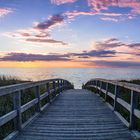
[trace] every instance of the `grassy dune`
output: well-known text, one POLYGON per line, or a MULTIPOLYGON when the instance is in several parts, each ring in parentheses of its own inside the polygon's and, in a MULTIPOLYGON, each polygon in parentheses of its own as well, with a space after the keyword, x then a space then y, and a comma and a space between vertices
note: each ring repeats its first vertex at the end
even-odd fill
MULTIPOLYGON (((13 110, 13 105, 14 107, 13 100, 13 96, 14 94, 10 93, 12 94, 10 94, 3 96, 0 97, 0 117, 13 110)), ((28 81, 24 81, 18 78, 9 76, 8 77, 6 76, 0 76, 0 87, 10 85, 22 83, 26 82, 30 82, 28 81)), ((21 99, 21 105, 23 105, 32 100, 35 98, 35 89, 33 88, 27 88, 29 89, 22 90, 21 99)), ((0 140, 2 139, 12 132, 15 128, 14 119, 10 121, 1 127, 0 128, 0 140)), ((35 114, 36 110, 35 106, 34 106, 30 108, 29 109, 22 113, 22 123, 23 123, 29 119, 29 118, 35 114)), ((43 94, 47 89, 46 90, 46 85, 41 85, 40 88, 40 94, 43 94)), ((46 98, 42 100, 41 105, 42 106, 48 102, 48 98, 46 98)), ((52 85, 50 85, 50 88, 52 88, 52 85)))
POLYGON ((0 76, 0 86, 5 86, 15 84, 26 82, 28 81, 24 81, 16 77, 8 76, 0 76))
MULTIPOLYGON (((13 111, 13 94, 11 94, 4 96, 0 97, 0 116, 2 116, 7 113, 11 111, 12 109, 13 111)), ((0 87, 10 85, 22 83, 26 82, 28 81, 24 81, 18 78, 10 76, 0 76, 0 87)), ((11 133, 14 128, 14 125, 13 120, 0 127, 0 139, 2 139, 10 133, 11 133)), ((26 97, 25 97, 26 99, 28 98, 26 97)))
POLYGON ((126 82, 135 84, 140 85, 140 79, 135 79, 133 80, 121 80, 121 82, 126 82))

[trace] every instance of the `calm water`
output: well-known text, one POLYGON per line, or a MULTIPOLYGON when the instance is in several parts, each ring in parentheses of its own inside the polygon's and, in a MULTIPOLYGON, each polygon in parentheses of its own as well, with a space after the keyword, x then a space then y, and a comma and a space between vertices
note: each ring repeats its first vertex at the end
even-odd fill
POLYGON ((75 86, 75 88, 81 88, 82 83, 84 83, 93 78, 97 78, 116 79, 128 79, 126 80, 135 79, 140 79, 140 70, 138 69, 131 69, 123 68, 125 69, 119 68, 1 68, 0 71, 0 75, 6 75, 19 77, 20 79, 27 80, 34 80, 34 81, 47 79, 56 78, 61 78, 66 79, 72 82, 75 86))

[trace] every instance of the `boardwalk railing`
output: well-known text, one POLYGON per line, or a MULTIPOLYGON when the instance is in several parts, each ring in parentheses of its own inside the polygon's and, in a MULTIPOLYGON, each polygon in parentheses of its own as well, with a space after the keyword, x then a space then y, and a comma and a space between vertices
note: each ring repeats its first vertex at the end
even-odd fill
POLYGON ((15 135, 21 130, 37 116, 41 111, 45 109, 50 102, 52 102, 57 95, 64 90, 70 89, 74 87, 73 86, 72 84, 66 80, 60 79, 54 79, 50 80, 47 80, 35 82, 29 82, 21 84, 12 85, 8 86, 0 87, 0 139, 3 139, 7 134, 8 136, 4 139, 9 139, 15 135))
POLYGON ((108 102, 111 107, 122 121, 123 121, 125 125, 131 129, 135 129, 140 130, 140 86, 138 85, 128 83, 124 82, 120 82, 111 80, 99 79, 95 79, 88 81, 83 87, 84 89, 88 89, 98 94, 107 102, 108 102))

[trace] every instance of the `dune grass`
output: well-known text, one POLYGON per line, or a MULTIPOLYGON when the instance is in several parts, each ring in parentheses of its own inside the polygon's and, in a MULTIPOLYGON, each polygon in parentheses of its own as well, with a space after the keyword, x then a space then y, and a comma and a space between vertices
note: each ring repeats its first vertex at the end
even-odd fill
POLYGON ((9 85, 23 83, 28 81, 26 81, 22 80, 16 77, 9 76, 5 76, 4 75, 0 76, 0 86, 5 86, 9 85))
MULTIPOLYGON (((7 95, 0 97, 0 117, 9 112, 13 110, 13 94, 8 94, 10 95, 7 95)), ((8 76, 1 75, 0 78, 0 87, 5 86, 16 84, 27 82, 27 81, 22 80, 16 77, 8 76)), ((0 139, 2 139, 6 136, 13 131, 14 127, 14 120, 11 121, 0 127, 0 139)), ((26 98, 27 100, 27 97, 26 98)))
MULTIPOLYGON (((2 96, 0 96, 0 117, 6 114, 14 109, 13 99, 14 95, 13 93, 10 94, 2 96)), ((14 123, 16 120, 16 118, 12 120, 0 127, 0 140, 4 138, 16 129, 15 123, 14 123)), ((0 87, 5 86, 16 84, 18 84, 26 82, 31 82, 29 81, 25 81, 15 77, 7 76, 0 76, 0 87)), ((21 105, 23 105, 32 100, 35 99, 35 89, 33 88, 27 88, 29 89, 22 90, 21 99, 21 105)), ((22 123, 26 122, 29 118, 35 114, 36 110, 35 106, 34 106, 30 108, 29 109, 22 113, 22 123)), ((40 94, 42 94, 47 90, 46 85, 41 85, 40 88, 40 94)), ((42 106, 50 101, 46 98, 42 100, 41 105, 42 106)), ((52 86, 50 83, 50 88, 52 88, 52 86)), ((52 97, 51 97, 49 98, 54 98, 52 97)))
POLYGON ((121 82, 126 82, 134 84, 140 85, 140 79, 134 79, 132 80, 121 80, 121 82))

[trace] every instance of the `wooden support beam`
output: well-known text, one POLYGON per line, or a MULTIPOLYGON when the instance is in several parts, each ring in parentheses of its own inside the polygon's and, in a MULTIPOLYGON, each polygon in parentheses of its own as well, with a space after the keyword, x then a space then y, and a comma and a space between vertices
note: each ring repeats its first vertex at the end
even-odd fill
POLYGON ((50 95, 50 83, 47 83, 46 86, 48 94, 48 99, 50 104, 51 99, 49 98, 51 98, 50 95))
POLYGON ((38 102, 36 106, 36 110, 37 112, 41 112, 41 106, 40 93, 40 86, 36 86, 35 89, 35 95, 38 100, 38 102))
POLYGON ((116 83, 114 91, 115 98, 114 99, 114 110, 117 110, 117 102, 118 90, 118 85, 116 83))
POLYGON ((108 90, 108 83, 106 83, 106 87, 105 96, 105 101, 107 102, 108 90))
POLYGON ((131 129, 135 129, 135 120, 134 111, 137 107, 138 103, 138 93, 137 93, 132 90, 131 91, 131 100, 130 113, 130 121, 129 128, 131 129))
POLYGON ((21 91, 18 91, 14 93, 14 109, 17 110, 17 120, 14 121, 14 125, 16 126, 17 130, 21 131, 22 127, 22 120, 21 107, 21 91))

